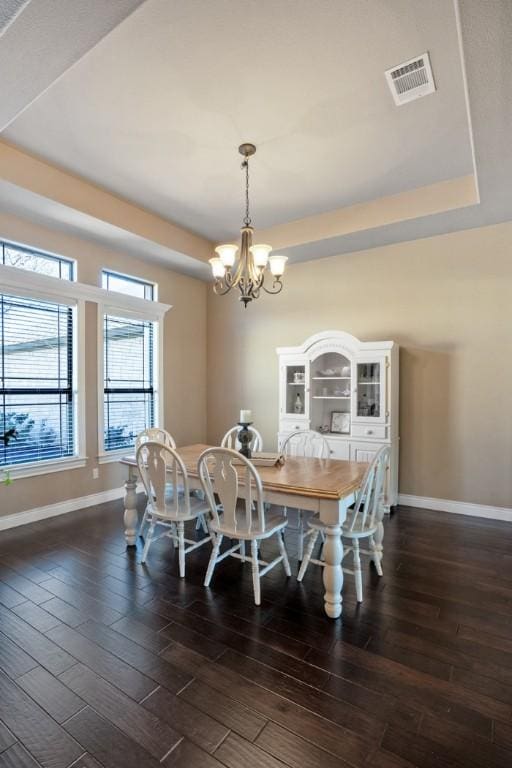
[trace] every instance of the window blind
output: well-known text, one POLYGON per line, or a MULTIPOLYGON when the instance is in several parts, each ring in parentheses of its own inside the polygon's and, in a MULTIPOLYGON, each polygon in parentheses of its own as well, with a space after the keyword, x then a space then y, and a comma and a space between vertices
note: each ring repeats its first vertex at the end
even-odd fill
POLYGON ((155 424, 154 355, 155 324, 151 321, 139 320, 104 314, 104 449, 108 451, 132 447, 139 432, 155 424))
POLYGON ((75 428, 73 381, 73 357, 74 311, 69 305, 0 293, 0 465, 20 464, 66 457, 74 454, 75 428), (9 431, 14 431, 18 434, 9 439, 9 431))

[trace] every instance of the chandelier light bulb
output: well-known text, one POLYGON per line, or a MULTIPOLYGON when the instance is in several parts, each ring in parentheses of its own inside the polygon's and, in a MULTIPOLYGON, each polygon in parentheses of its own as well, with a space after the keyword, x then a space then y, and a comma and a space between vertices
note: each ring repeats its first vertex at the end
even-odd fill
POLYGON ((258 244, 252 245, 249 249, 253 257, 253 260, 256 267, 264 269, 267 264, 269 259, 269 255, 272 249, 271 245, 265 244, 258 244))
POLYGON ((224 265, 219 257, 215 257, 208 260, 211 266, 213 275, 216 279, 223 278, 225 274, 226 270, 224 265))
POLYGON ((238 245, 232 244, 224 244, 216 247, 215 250, 223 265, 227 268, 231 268, 235 263, 236 257, 238 250, 238 245))
POLYGON ((283 275, 288 257, 283 255, 277 254, 273 254, 269 259, 271 272, 274 277, 280 277, 283 275))

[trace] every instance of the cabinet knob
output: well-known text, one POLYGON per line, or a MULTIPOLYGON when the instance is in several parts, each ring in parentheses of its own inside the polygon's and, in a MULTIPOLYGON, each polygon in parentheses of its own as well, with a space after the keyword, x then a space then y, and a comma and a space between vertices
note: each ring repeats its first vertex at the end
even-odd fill
POLYGON ((294 429, 299 430, 299 425, 295 425, 294 429))
POLYGON ((371 429, 367 429, 366 432, 367 435, 371 435, 373 434, 373 430, 371 429))
POLYGON ((330 449, 330 454, 333 454, 334 452, 334 450, 332 449, 330 449))

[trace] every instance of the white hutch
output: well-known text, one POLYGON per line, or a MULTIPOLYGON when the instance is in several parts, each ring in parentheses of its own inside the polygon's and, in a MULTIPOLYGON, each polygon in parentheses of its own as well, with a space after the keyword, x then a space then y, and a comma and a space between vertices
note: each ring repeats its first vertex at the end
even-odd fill
POLYGON ((325 435, 333 458, 368 462, 382 445, 390 445, 391 459, 386 485, 386 511, 398 502, 398 396, 399 390, 398 367, 399 348, 393 341, 362 342, 350 334, 339 331, 325 331, 310 337, 299 347, 281 347, 277 349, 279 360, 279 447, 291 432, 307 429, 319 431, 325 435))

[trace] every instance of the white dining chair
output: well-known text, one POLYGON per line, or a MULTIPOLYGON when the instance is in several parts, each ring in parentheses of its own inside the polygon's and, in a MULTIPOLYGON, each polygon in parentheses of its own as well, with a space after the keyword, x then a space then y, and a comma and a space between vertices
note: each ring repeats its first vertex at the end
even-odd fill
MULTIPOLYGON (((302 430, 292 433, 287 437, 282 445, 281 452, 286 456, 318 458, 322 459, 330 457, 330 450, 329 443, 323 435, 313 430, 302 430)), ((298 559, 300 563, 303 559, 304 543, 306 534, 304 530, 304 510, 297 509, 298 519, 298 559)), ((287 507, 284 508, 285 515, 287 515, 287 507)))
POLYGON ((278 514, 266 514, 261 479, 254 465, 242 455, 233 449, 223 448, 209 448, 202 453, 198 462, 198 473, 212 517, 210 527, 215 539, 205 578, 204 585, 209 587, 216 565, 227 557, 232 557, 251 562, 255 605, 261 604, 260 578, 282 562, 287 577, 291 575, 290 567, 283 538, 283 531, 287 524, 286 518, 278 514), (258 548, 262 541, 267 539, 276 535, 280 554, 270 562, 260 560, 258 548), (239 542, 221 554, 220 549, 224 536, 239 542), (237 504, 241 484, 245 493, 241 505, 237 504), (246 556, 244 546, 246 542, 250 542, 251 554, 246 556), (219 499, 222 509, 217 505, 215 493, 219 499))
MULTIPOLYGON (((342 526, 342 537, 344 541, 343 559, 352 551, 353 559, 353 568, 342 568, 345 573, 353 574, 355 578, 357 602, 362 602, 363 598, 361 565, 360 554, 369 555, 374 562, 378 573, 382 576, 382 551, 376 544, 374 537, 382 518, 385 477, 390 458, 390 447, 382 447, 369 465, 360 488, 357 494, 354 506, 349 512, 345 521, 342 526), (359 541, 364 539, 368 539, 368 549, 360 549, 359 541)), ((309 564, 324 566, 325 562, 321 559, 313 559, 312 554, 320 532, 324 531, 325 527, 316 514, 308 523, 309 529, 306 535, 309 539, 304 558, 300 568, 297 580, 302 581, 309 564)))
MULTIPOLYGON (((171 448, 176 449, 176 444, 174 439, 171 434, 162 428, 152 427, 141 431, 137 436, 135 442, 135 453, 137 453, 139 447, 144 443, 151 441, 159 442, 171 448)), ((139 528, 138 536, 143 537, 143 530, 147 521, 148 507, 147 505, 139 528)), ((168 485, 168 492, 173 493, 173 487, 168 485)))
MULTIPOLYGON (((170 433, 162 428, 154 427, 152 428, 147 428, 137 435, 135 446, 135 452, 141 444, 150 441, 156 441, 176 450, 176 442, 170 433)), ((209 533, 205 516, 198 517, 196 528, 202 527, 205 533, 209 533)), ((138 535, 143 539, 143 530, 147 520, 147 505, 139 528, 138 535)), ((166 489, 166 493, 170 496, 174 493, 174 487, 168 480, 166 489)), ((196 496, 200 491, 192 491, 192 495, 196 496)), ((178 492, 183 494, 183 488, 179 487, 178 492)))
POLYGON ((176 442, 170 433, 165 429, 156 427, 152 427, 144 430, 137 435, 135 443, 135 449, 137 450, 141 444, 149 441, 162 443, 167 446, 173 449, 176 449, 176 442))
POLYGON ((187 554, 212 540, 210 534, 198 541, 185 538, 185 523, 208 513, 208 504, 204 500, 190 495, 188 477, 185 465, 175 449, 156 441, 148 441, 140 444, 136 454, 137 465, 147 496, 147 516, 149 528, 140 562, 145 563, 152 542, 164 536, 169 537, 179 549, 179 577, 185 577, 185 558, 187 554), (170 495, 167 491, 167 482, 170 474, 174 490, 181 487, 184 492, 170 495), (161 526, 166 529, 156 537, 154 533, 157 526, 161 526))
MULTIPOLYGON (((241 444, 238 439, 238 433, 240 430, 240 426, 234 426, 225 434, 221 442, 221 447, 224 448, 233 449, 239 451, 241 447, 241 444)), ((258 430, 251 426, 247 427, 251 435, 251 441, 249 447, 252 452, 258 452, 263 450, 263 443, 261 435, 258 430)))

